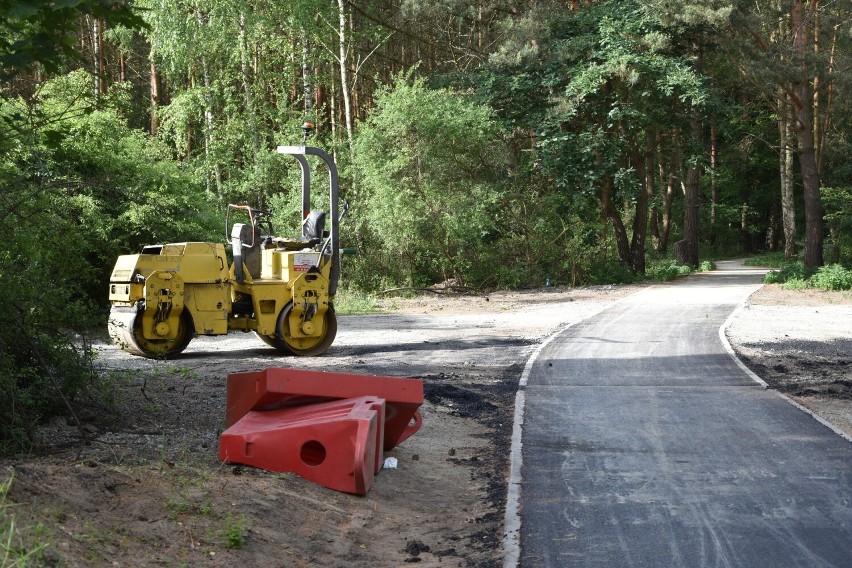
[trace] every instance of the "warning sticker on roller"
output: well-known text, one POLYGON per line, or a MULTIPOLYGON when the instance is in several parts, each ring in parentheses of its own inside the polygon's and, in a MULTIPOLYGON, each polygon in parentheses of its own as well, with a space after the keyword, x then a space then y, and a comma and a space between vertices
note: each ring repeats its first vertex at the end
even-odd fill
POLYGON ((318 265, 319 257, 319 253, 295 253, 293 260, 293 269, 296 271, 306 271, 313 267, 318 265))

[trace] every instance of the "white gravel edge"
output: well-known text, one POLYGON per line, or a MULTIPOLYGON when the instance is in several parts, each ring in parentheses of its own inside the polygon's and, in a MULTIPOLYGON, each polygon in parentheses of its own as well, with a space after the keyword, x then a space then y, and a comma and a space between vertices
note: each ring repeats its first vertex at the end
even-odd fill
MULTIPOLYGON (((728 340, 726 332, 739 312, 745 309, 748 302, 748 296, 731 314, 718 330, 719 337, 725 349, 734 360, 737 365, 753 380, 765 388, 768 388, 768 384, 761 378, 749 369, 746 366, 738 357, 728 340)), ((852 443, 852 436, 837 427, 814 412, 789 397, 778 391, 772 389, 772 393, 786 402, 809 415, 821 424, 846 440, 852 443)))
MULTIPOLYGON (((727 338, 726 331, 732 324, 736 316, 745 309, 749 298, 747 296, 731 313, 725 321, 720 327, 718 331, 719 338, 724 348, 742 371, 754 381, 764 388, 768 388, 768 384, 761 378, 753 372, 737 357, 736 353, 727 338)), ((755 292, 760 289, 758 287, 755 292)))

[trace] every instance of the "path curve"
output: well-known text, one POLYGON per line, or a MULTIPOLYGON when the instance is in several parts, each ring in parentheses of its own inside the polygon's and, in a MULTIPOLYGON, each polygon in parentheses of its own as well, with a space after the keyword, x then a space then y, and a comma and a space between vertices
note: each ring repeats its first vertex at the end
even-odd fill
POLYGON ((717 271, 642 290, 558 334, 539 350, 528 365, 519 393, 506 524, 505 566, 684 566, 852 566, 852 444, 750 378, 719 340, 719 328, 760 284, 762 272, 724 261, 717 271))

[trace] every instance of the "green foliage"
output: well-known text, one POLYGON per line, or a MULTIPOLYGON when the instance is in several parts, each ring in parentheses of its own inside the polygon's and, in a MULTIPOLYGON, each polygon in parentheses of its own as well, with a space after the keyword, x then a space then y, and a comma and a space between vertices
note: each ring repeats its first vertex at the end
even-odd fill
POLYGON ((330 56, 323 50, 307 51, 314 37, 320 36, 322 44, 334 45, 325 22, 333 20, 333 5, 302 2, 247 3, 239 0, 208 1, 178 0, 167 2, 139 0, 145 9, 143 15, 150 26, 145 34, 154 64, 173 87, 174 92, 167 104, 157 110, 161 125, 157 136, 204 181, 209 192, 221 202, 243 202, 262 207, 270 196, 281 190, 282 173, 294 165, 275 155, 275 145, 294 143, 299 136, 299 126, 305 119, 317 121, 314 116, 306 116, 293 96, 304 87, 292 65, 304 55, 308 64, 321 66, 330 56))
MULTIPOLYGON (((698 153, 677 138, 689 139, 688 113, 704 108, 709 97, 706 81, 695 71, 694 55, 684 48, 683 29, 666 26, 654 13, 643 11, 641 2, 607 2, 586 4, 579 10, 532 10, 516 23, 516 33, 493 58, 487 72, 480 72, 479 91, 511 126, 535 133, 535 165, 539 175, 549 176, 569 209, 583 204, 583 224, 606 215, 619 242, 616 249, 622 263, 641 273, 645 263, 643 246, 630 244, 630 213, 620 217, 615 210, 635 211, 647 189, 643 172, 648 148, 659 145, 662 156, 698 153), (590 200, 597 200, 596 211, 587 209, 590 200)), ((593 280, 610 273, 608 266, 589 266, 593 280)), ((644 224, 633 228, 644 239, 644 224)))
POLYGON ((10 491, 14 476, 10 476, 7 480, 0 482, 0 567, 7 568, 17 567, 24 568, 30 566, 42 566, 44 561, 43 554, 47 546, 46 542, 32 546, 26 543, 20 533, 20 528, 17 524, 15 514, 11 504, 7 502, 7 497, 10 491))
POLYGON ((588 281, 593 284, 627 284, 635 282, 637 277, 626 264, 616 259, 606 259, 590 263, 588 270, 588 281))
POLYGON ((226 547, 230 549, 240 549, 244 547, 246 543, 246 535, 247 519, 244 515, 234 516, 232 513, 228 512, 224 521, 225 525, 222 531, 226 547))
MULTIPOLYGON (((361 270, 380 270, 383 277, 393 282, 420 285, 449 280, 475 285, 485 282, 492 273, 488 267, 498 259, 496 243, 505 196, 502 180, 505 167, 500 158, 500 131, 487 109, 473 104, 457 93, 429 89, 422 80, 410 81, 401 76, 393 87, 379 91, 374 111, 361 127, 356 141, 353 164, 358 182, 358 195, 353 199, 351 215, 361 221, 359 249, 373 262, 361 270), (377 248, 383 254, 381 259, 375 258, 377 248)), ((372 276, 362 275, 361 282, 372 276)))
POLYGON ((117 255, 138 251, 142 245, 166 241, 205 240, 221 232, 219 215, 213 215, 200 186, 154 141, 131 129, 110 102, 121 97, 104 97, 102 108, 96 109, 90 93, 91 75, 77 71, 44 84, 36 101, 0 100, 0 115, 8 118, 0 127, 6 145, 0 153, 0 228, 6 236, 0 246, 0 286, 7 298, 0 305, 0 394, 9 404, 0 409, 0 451, 17 451, 29 448, 36 423, 81 402, 98 404, 100 384, 86 330, 104 327, 105 297, 109 275, 117 255))
POLYGON ((810 286, 824 290, 835 291, 852 289, 852 270, 846 268, 838 264, 833 264, 820 267, 817 271, 807 282, 810 286))
POLYGON ((84 14, 110 23, 136 29, 145 24, 133 10, 132 3, 125 0, 82 0, 47 2, 35 0, 1 0, 0 5, 0 77, 7 78, 23 71, 34 64, 41 64, 50 72, 56 72, 64 59, 77 60, 80 56, 73 32, 77 29, 84 14))
MULTIPOLYGON (((51 81, 43 87, 35 107, 28 111, 48 117, 48 126, 33 125, 30 135, 37 137, 35 147, 20 146, 20 158, 28 169, 22 172, 32 185, 31 193, 41 195, 55 204, 35 211, 40 226, 68 222, 70 235, 63 235, 66 248, 73 242, 76 262, 84 263, 78 288, 84 290, 91 287, 89 278, 96 278, 104 287, 116 255, 135 251, 145 244, 191 240, 205 240, 221 232, 219 216, 209 205, 201 187, 179 164, 169 160, 165 148, 139 131, 131 130, 115 109, 107 107, 96 110, 90 94, 91 75, 78 71, 51 81)), ((93 290, 88 296, 100 300, 102 292, 93 290)), ((23 103, 14 100, 10 105, 21 107, 23 103)))
POLYGON ((338 289, 334 304, 337 315, 352 314, 367 314, 379 312, 376 296, 355 290, 343 289, 338 289))
POLYGON ((829 238, 826 244, 826 261, 852 266, 852 184, 847 186, 825 187, 821 189, 823 206, 825 211, 824 219, 829 231, 829 238))
POLYGON ((771 271, 764 277, 764 282, 770 284, 782 284, 782 288, 789 289, 818 288, 824 290, 847 290, 852 289, 852 271, 839 264, 833 264, 820 267, 814 274, 808 276, 801 261, 787 264, 779 271, 771 271))
POLYGON ((768 284, 778 284, 787 282, 793 280, 799 280, 804 281, 806 278, 805 269, 803 263, 799 261, 800 262, 790 262, 784 263, 779 271, 769 271, 764 278, 764 282, 768 284))
POLYGON ((804 279, 795 277, 781 283, 780 284, 781 288, 787 290, 803 290, 809 287, 808 285, 808 281, 804 279))
POLYGON ((774 252, 768 252, 746 259, 743 263, 747 266, 769 267, 776 268, 781 268, 791 263, 789 260, 785 258, 783 251, 776 251, 774 252))
POLYGON ((624 265, 620 262, 613 261, 611 267, 606 260, 609 256, 607 239, 601 237, 607 233, 607 227, 592 215, 584 215, 579 203, 576 211, 566 206, 557 193, 537 197, 540 208, 532 204, 527 205, 527 210, 535 212, 539 218, 534 226, 533 235, 528 244, 541 266, 538 271, 550 276, 553 281, 565 282, 574 287, 589 282, 605 282, 607 272, 614 267, 618 275, 614 282, 623 281, 624 276, 621 272, 624 265), (562 259, 563 273, 555 273, 548 258, 562 259))
POLYGON ((678 264, 676 260, 652 261, 646 269, 645 275, 646 279, 661 282, 673 280, 679 277, 690 274, 693 270, 688 266, 678 264))

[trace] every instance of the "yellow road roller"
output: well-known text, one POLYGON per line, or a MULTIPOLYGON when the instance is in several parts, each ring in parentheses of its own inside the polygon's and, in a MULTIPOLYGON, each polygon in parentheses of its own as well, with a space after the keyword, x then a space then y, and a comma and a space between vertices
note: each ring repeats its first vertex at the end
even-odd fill
POLYGON ((333 159, 321 148, 302 146, 278 146, 277 153, 292 156, 302 168, 302 229, 299 237, 285 238, 274 235, 268 212, 245 205, 229 205, 225 217, 226 235, 230 227, 230 244, 233 260, 229 264, 224 243, 188 242, 145 246, 139 254, 119 256, 109 282, 110 316, 108 326, 111 339, 128 353, 151 358, 171 358, 182 352, 196 334, 222 335, 234 330, 255 332, 263 341, 283 354, 314 356, 326 352, 336 337, 337 323, 333 304, 340 272, 338 196, 338 173, 333 159), (329 212, 311 210, 311 174, 307 156, 317 156, 327 166, 329 177, 329 212), (245 221, 231 225, 231 218, 245 221))

